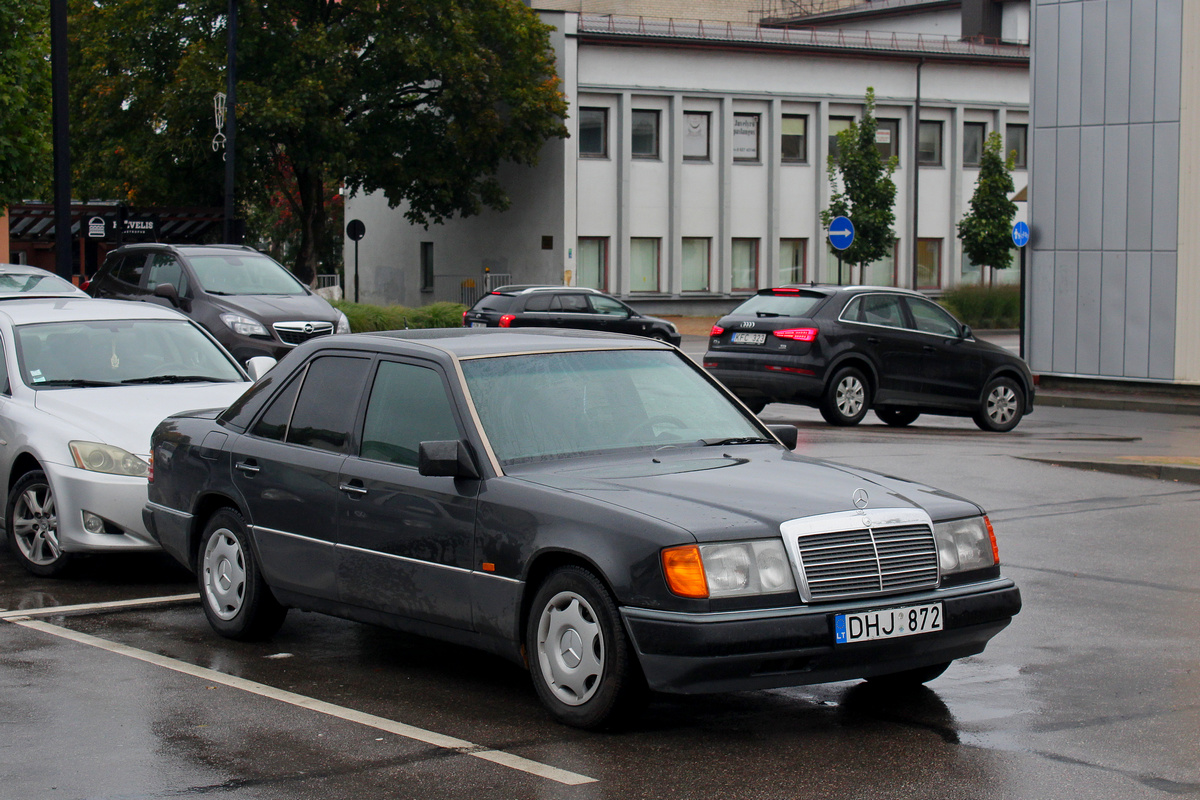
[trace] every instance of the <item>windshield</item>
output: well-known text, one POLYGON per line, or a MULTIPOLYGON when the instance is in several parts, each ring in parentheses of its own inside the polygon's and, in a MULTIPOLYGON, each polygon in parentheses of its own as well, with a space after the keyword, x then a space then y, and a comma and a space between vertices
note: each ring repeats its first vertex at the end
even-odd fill
POLYGON ((306 293, 305 287, 281 265, 266 256, 254 254, 242 254, 227 253, 188 256, 191 266, 203 290, 211 294, 228 295, 302 295, 306 293))
POLYGON ((43 294, 77 295, 81 293, 69 282, 55 275, 49 274, 0 273, 0 295, 43 294))
POLYGON ((733 440, 760 440, 765 434, 685 359, 672 351, 640 350, 613 350, 504 356, 464 361, 463 368, 469 390, 488 438, 499 461, 504 464, 644 446, 695 445, 733 440))
POLYGON ((732 316, 789 317, 806 317, 826 297, 821 294, 789 294, 785 295, 769 294, 760 294, 750 298, 729 313, 732 316))
POLYGON ((228 382, 245 380, 232 360, 192 322, 181 320, 162 320, 71 321, 25 325, 16 329, 15 339, 24 383, 35 389, 204 381, 228 382))

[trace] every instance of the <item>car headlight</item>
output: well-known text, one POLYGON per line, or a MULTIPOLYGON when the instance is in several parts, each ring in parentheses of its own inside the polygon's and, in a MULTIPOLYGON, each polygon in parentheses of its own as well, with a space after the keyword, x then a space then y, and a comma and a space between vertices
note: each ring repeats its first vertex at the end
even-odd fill
POLYGON ((712 598, 780 593, 795 590, 794 578, 782 541, 778 540, 757 540, 753 541, 683 546, 662 550, 662 564, 668 585, 672 592, 680 596, 696 598, 712 598))
POLYGON ((147 477, 150 468, 147 462, 123 449, 105 444, 72 440, 69 445, 75 464, 78 468, 97 472, 138 477, 147 477))
POLYGON ((228 326, 231 330, 240 335, 247 336, 252 336, 269 337, 270 335, 265 327, 258 321, 248 317, 236 314, 228 313, 220 314, 221 321, 228 326))
POLYGON ((935 523, 933 527, 942 575, 969 571, 998 565, 998 550, 990 521, 985 515, 949 522, 935 523))
POLYGON ((336 334, 344 334, 352 332, 350 326, 348 319, 344 313, 339 311, 335 331, 336 334))

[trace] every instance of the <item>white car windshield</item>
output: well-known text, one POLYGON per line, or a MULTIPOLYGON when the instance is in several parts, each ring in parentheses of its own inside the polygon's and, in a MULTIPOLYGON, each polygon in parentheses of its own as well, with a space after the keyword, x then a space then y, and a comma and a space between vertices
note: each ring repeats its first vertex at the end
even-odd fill
POLYGON ((75 295, 81 294, 71 283, 55 275, 48 274, 4 273, 0 275, 0 295, 48 294, 75 295))
POLYGON ((159 383, 199 382, 232 382, 245 380, 234 362, 195 325, 185 320, 107 320, 103 321, 70 321, 24 325, 16 329, 16 342, 23 381, 33 389, 43 389, 159 383))
POLYGON ((281 265, 266 256, 250 254, 209 254, 189 256, 189 261, 200 285, 207 293, 221 295, 306 295, 306 288, 281 265))
POLYGON ((464 376, 485 431, 497 458, 504 464, 615 450, 619 448, 677 446, 767 441, 761 429, 693 367, 674 351, 640 350, 613 350, 519 355, 464 360, 464 376))

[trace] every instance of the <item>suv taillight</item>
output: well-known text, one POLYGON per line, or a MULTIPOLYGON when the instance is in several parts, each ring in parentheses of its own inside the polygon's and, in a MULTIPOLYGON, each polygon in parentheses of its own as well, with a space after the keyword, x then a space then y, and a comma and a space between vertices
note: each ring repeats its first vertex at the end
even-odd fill
POLYGON ((499 322, 499 327, 506 328, 510 327, 511 323, 516 319, 516 316, 512 314, 505 314, 500 317, 499 322))
POLYGON ((817 327, 808 328, 786 329, 773 331, 773 335, 782 339, 805 342, 810 342, 814 341, 820 331, 817 327))
POLYGON ((709 335, 714 337, 723 334, 725 329, 715 324, 712 327, 709 335))

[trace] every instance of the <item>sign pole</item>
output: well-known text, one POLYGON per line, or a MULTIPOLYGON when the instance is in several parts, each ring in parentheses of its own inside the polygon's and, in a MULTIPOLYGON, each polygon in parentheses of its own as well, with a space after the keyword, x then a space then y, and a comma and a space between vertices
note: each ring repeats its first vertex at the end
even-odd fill
POLYGON ((1019 301, 1019 354, 1021 358, 1025 359, 1026 305, 1025 299, 1026 285, 1026 246, 1030 240, 1031 234, 1027 223, 1020 221, 1013 226, 1011 237, 1014 244, 1020 251, 1019 265, 1020 273, 1019 278, 1020 282, 1019 301))

